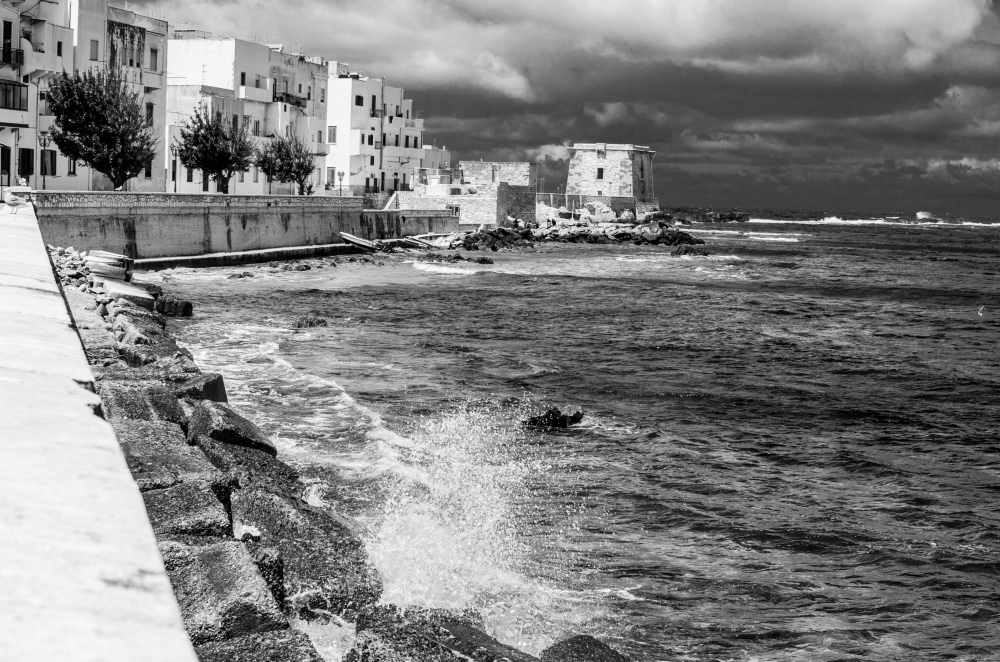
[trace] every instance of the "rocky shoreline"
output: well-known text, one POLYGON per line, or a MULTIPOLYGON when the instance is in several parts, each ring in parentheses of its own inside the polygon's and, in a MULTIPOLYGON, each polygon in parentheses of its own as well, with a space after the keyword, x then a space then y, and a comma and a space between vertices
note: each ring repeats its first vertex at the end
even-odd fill
POLYGON ((168 329, 168 317, 193 314, 190 304, 172 297, 153 284, 103 285, 84 261, 84 256, 70 249, 49 247, 51 261, 90 362, 104 415, 114 429, 129 468, 139 488, 189 636, 201 662, 319 662, 323 660, 309 636, 293 625, 354 622, 356 633, 353 647, 342 659, 354 662, 422 661, 621 662, 628 659, 590 636, 577 636, 555 644, 537 658, 500 643, 487 634, 477 614, 379 604, 383 587, 355 524, 331 510, 310 505, 305 499, 306 487, 293 468, 279 460, 274 445, 258 427, 229 405, 223 375, 202 372, 189 352, 177 344, 168 329))

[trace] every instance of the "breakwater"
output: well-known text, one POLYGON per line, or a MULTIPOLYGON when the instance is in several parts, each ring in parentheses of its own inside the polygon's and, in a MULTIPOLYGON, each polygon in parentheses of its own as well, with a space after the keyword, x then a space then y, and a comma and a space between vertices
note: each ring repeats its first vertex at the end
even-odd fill
POLYGON ((432 232, 449 232, 458 230, 458 217, 448 210, 365 210, 362 198, 310 196, 250 196, 150 193, 94 192, 82 193, 37 191, 34 195, 39 227, 46 243, 55 246, 71 246, 81 250, 97 249, 118 253, 137 259, 188 256, 341 243, 341 231, 371 240, 397 238, 432 232))
POLYGON ((468 660, 523 662, 578 659, 624 661, 623 657, 592 637, 578 636, 557 643, 537 658, 489 637, 479 614, 468 610, 420 609, 384 603, 382 579, 371 563, 356 522, 310 498, 309 487, 294 468, 280 459, 272 439, 229 404, 223 375, 203 372, 188 351, 176 343, 163 310, 189 316, 191 308, 150 282, 100 286, 77 251, 52 249, 53 260, 74 316, 88 331, 82 338, 95 376, 95 387, 143 499, 189 637, 201 660, 257 659, 274 661, 367 660, 468 660), (353 624, 353 637, 347 646, 331 654, 320 635, 324 626, 353 624), (170 297, 171 306, 159 304, 170 297))

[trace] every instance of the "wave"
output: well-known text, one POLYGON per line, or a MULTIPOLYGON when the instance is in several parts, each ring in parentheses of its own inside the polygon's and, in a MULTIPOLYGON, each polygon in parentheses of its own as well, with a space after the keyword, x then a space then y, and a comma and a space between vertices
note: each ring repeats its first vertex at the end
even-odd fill
POLYGON ((963 227, 967 226, 978 227, 1000 228, 1000 223, 956 222, 950 222, 937 220, 931 221, 913 221, 889 218, 849 219, 845 219, 835 216, 831 216, 820 219, 808 219, 798 220, 780 219, 752 218, 747 222, 759 224, 785 224, 808 225, 903 225, 941 227, 945 228, 952 227, 963 227))
POLYGON ((467 269, 432 263, 420 262, 415 262, 411 265, 416 269, 427 272, 454 275, 458 275, 467 276, 479 273, 479 269, 467 269))

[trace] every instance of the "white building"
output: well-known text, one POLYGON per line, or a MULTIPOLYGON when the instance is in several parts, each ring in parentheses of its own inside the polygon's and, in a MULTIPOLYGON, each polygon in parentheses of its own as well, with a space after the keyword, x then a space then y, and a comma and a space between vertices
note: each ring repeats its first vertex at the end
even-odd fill
POLYGON ((446 168, 450 166, 450 155, 444 147, 425 148, 423 120, 415 117, 412 99, 406 99, 402 88, 385 85, 384 80, 365 76, 350 71, 346 63, 330 62, 328 69, 329 99, 327 121, 327 141, 329 145, 325 178, 329 188, 357 194, 372 191, 409 190, 412 184, 414 171, 423 168, 446 168))
MULTIPOLYGON (((170 38, 171 62, 168 84, 166 141, 170 144, 180 139, 180 126, 192 117, 196 108, 203 104, 211 110, 248 126, 261 147, 274 136, 295 134, 313 152, 316 168, 311 182, 316 190, 322 187, 326 160, 327 74, 326 61, 317 58, 285 53, 280 45, 269 45, 192 30, 175 30, 170 38)), ((218 192, 217 184, 202 173, 188 170, 173 157, 170 162, 167 190, 187 193, 218 192)), ((253 168, 249 172, 236 175, 229 185, 230 194, 289 194, 295 192, 294 184, 268 183, 264 175, 253 168)))

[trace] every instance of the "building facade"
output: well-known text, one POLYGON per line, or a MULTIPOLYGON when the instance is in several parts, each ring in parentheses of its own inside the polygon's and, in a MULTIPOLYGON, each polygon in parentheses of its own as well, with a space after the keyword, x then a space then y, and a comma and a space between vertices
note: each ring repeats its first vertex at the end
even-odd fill
POLYGON ((500 183, 505 183, 515 186, 525 186, 536 187, 538 168, 537 163, 525 162, 500 162, 462 161, 458 164, 462 174, 462 182, 484 190, 492 190, 497 188, 500 183))
POLYGON ((412 99, 406 99, 402 88, 386 85, 383 79, 369 77, 350 71, 346 63, 330 61, 328 69, 329 99, 327 125, 327 138, 330 148, 326 163, 325 179, 331 189, 357 194, 368 192, 407 190, 412 188, 415 172, 422 168, 448 169, 451 156, 445 147, 426 147, 424 143, 424 120, 415 117, 412 99))
MULTIPOLYGON (((180 128, 201 105, 248 127, 260 148, 275 137, 296 135, 308 147, 314 158, 315 169, 310 182, 316 190, 322 187, 327 155, 327 64, 323 59, 285 53, 281 45, 269 45, 192 30, 174 30, 169 41, 172 65, 168 82, 166 143, 172 144, 180 139, 180 128)), ((191 171, 172 156, 168 167, 167 190, 189 193, 217 192, 219 186, 204 173, 191 171)), ((237 174, 229 184, 230 194, 290 194, 295 192, 295 185, 269 181, 255 167, 248 172, 237 174)))
POLYGON ((581 195, 623 197, 632 197, 641 202, 655 202, 653 182, 652 162, 656 152, 646 147, 629 144, 578 143, 569 149, 570 159, 566 193, 572 195, 581 195))

